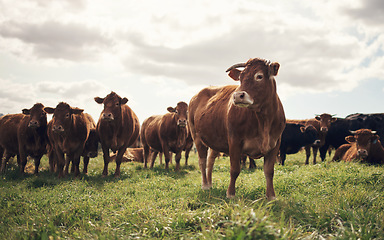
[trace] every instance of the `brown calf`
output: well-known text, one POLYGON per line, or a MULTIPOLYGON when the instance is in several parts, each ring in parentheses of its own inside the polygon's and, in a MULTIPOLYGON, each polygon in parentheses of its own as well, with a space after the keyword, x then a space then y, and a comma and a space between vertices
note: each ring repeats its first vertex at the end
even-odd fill
POLYGON ((104 162, 103 176, 108 176, 108 166, 110 159, 109 148, 115 153, 117 152, 116 161, 115 177, 120 177, 120 167, 123 155, 128 147, 135 143, 139 135, 139 131, 140 127, 138 118, 131 108, 127 104, 128 100, 126 97, 122 98, 113 91, 104 98, 94 97, 95 101, 100 104, 104 104, 104 108, 101 114, 96 127, 100 140, 103 152, 104 162))
POLYGON ((89 135, 90 129, 88 119, 83 112, 83 109, 75 108, 64 102, 60 102, 55 108, 45 107, 44 110, 48 113, 53 115, 51 122, 48 129, 48 136, 52 145, 57 165, 58 176, 60 178, 68 174, 68 167, 63 172, 65 166, 71 162, 74 164, 74 174, 76 178, 80 173, 79 169, 80 157, 84 151, 84 147, 89 135))
POLYGON ((336 151, 333 160, 337 160, 341 159, 345 161, 351 161, 355 159, 359 159, 363 162, 375 164, 384 164, 384 149, 380 142, 379 137, 376 133, 376 131, 372 131, 368 129, 360 129, 356 131, 351 131, 351 133, 355 135, 351 136, 347 136, 345 139, 350 144, 345 144, 339 147, 336 151))
POLYGON ((188 133, 187 118, 187 113, 188 105, 184 102, 179 102, 175 108, 171 107, 166 108, 170 112, 163 115, 152 116, 143 121, 140 135, 144 150, 144 167, 147 168, 148 157, 151 149, 153 152, 152 159, 150 168, 153 168, 154 162, 158 152, 163 153, 165 157, 166 169, 169 169, 170 151, 176 153, 175 159, 176 163, 175 171, 179 171, 180 165, 181 153, 185 146, 188 133))
POLYGON ((281 135, 285 126, 285 117, 284 110, 276 91, 276 83, 274 78, 277 74, 280 64, 256 58, 250 59, 247 63, 237 64, 228 69, 230 78, 240 82, 240 86, 209 87, 202 90, 190 100, 188 120, 199 157, 199 164, 202 175, 202 189, 208 189, 212 187, 212 169, 216 155, 221 151, 230 155, 230 182, 227 192, 227 197, 234 197, 236 180, 240 173, 241 168, 240 160, 243 153, 253 158, 259 158, 264 156, 264 172, 266 179, 266 195, 268 199, 275 199, 275 194, 273 184, 274 166, 279 149, 281 135), (208 170, 207 167, 207 156, 208 148, 214 149, 208 157, 208 170), (238 70, 239 67, 245 67, 242 71, 238 70))

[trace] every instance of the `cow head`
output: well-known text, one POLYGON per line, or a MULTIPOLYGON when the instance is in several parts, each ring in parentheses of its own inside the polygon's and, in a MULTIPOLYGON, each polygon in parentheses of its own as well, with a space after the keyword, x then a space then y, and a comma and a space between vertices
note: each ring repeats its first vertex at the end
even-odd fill
POLYGON ((47 126, 47 118, 46 113, 44 110, 44 105, 40 103, 36 103, 32 108, 28 109, 23 109, 22 112, 23 114, 28 115, 30 116, 30 120, 28 124, 28 127, 32 128, 36 128, 40 127, 47 126))
POLYGON ((226 71, 230 77, 236 81, 240 81, 240 86, 237 91, 233 92, 233 103, 237 106, 242 107, 246 107, 256 109, 260 109, 262 104, 265 102, 265 98, 269 96, 273 96, 276 91, 276 85, 274 77, 277 75, 280 66, 278 62, 271 63, 268 61, 262 59, 254 58, 256 59, 251 59, 246 63, 242 63, 234 65, 227 69, 226 71), (241 67, 245 68, 242 71, 238 70, 241 67))
POLYGON ((371 146, 373 144, 381 144, 379 143, 378 143, 379 137, 380 136, 376 135, 376 131, 372 131, 368 129, 360 129, 356 131, 350 131, 350 132, 355 135, 352 136, 348 136, 345 138, 347 142, 352 143, 356 143, 357 153, 357 157, 360 158, 365 159, 368 157, 371 146))
POLYGON ((314 118, 320 122, 320 131, 324 133, 326 133, 328 130, 332 122, 336 121, 338 119, 333 117, 335 115, 326 114, 328 113, 324 113, 320 115, 318 115, 314 118))
POLYGON ((76 114, 80 114, 85 110, 77 108, 72 108, 69 104, 62 102, 61 102, 55 107, 57 108, 45 107, 44 109, 47 113, 52 114, 53 114, 52 123, 52 130, 55 132, 63 132, 67 131, 70 127, 72 122, 73 115, 76 114))
POLYGON ((187 123, 188 111, 188 107, 187 103, 183 102, 179 102, 175 108, 172 107, 168 107, 167 109, 170 113, 174 113, 174 115, 177 121, 177 125, 180 127, 186 127, 187 123))
POLYGON ((94 99, 97 103, 102 104, 104 104, 104 109, 101 116, 101 120, 108 121, 112 121, 120 117, 121 117, 121 106, 127 103, 128 99, 124 97, 125 98, 122 98, 114 92, 113 91, 104 98, 96 97, 94 99))
POLYGON ((320 141, 318 132, 315 127, 311 125, 306 125, 308 126, 302 126, 300 129, 304 136, 305 142, 312 145, 316 146, 320 145, 320 141))

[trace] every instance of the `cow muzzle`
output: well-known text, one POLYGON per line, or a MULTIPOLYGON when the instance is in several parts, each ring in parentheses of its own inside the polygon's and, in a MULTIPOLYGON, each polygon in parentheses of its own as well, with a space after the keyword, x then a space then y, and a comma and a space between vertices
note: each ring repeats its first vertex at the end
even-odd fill
POLYGON ((32 120, 28 123, 28 127, 33 128, 38 128, 40 125, 38 121, 32 120))
POLYGON ((114 117, 112 113, 103 113, 102 116, 102 120, 111 121, 115 120, 114 119, 114 117))
POLYGON ((180 119, 177 121, 177 125, 180 127, 186 127, 187 123, 187 120, 185 119, 180 119))
POLYGON ((368 157, 368 151, 365 149, 358 149, 357 152, 357 156, 360 158, 364 159, 368 157))
POLYGON ((315 140, 313 143, 314 147, 315 146, 321 145, 320 144, 321 141, 319 140, 315 140))
POLYGON ((64 129, 62 125, 53 125, 52 128, 53 131, 56 132, 64 132, 64 129))
POLYGON ((326 127, 321 127, 320 131, 323 132, 327 132, 328 130, 328 128, 326 127))
POLYGON ((240 92, 234 92, 233 95, 233 101, 236 106, 243 107, 248 107, 248 106, 253 104, 254 102, 254 101, 247 92, 243 91, 238 91, 240 92))

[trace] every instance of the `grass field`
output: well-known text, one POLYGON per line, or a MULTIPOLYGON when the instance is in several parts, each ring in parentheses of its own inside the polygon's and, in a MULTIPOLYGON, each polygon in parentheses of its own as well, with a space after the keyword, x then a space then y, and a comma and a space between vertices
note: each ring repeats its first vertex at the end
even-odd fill
POLYGON ((110 164, 108 177, 101 178, 103 163, 101 155, 91 160, 89 174, 79 179, 75 179, 71 176, 60 180, 48 171, 47 158, 42 159, 40 176, 29 174, 20 177, 15 163, 11 163, 6 174, 1 176, 0 185, 0 239, 151 239, 155 238, 166 239, 355 239, 384 239, 384 166, 372 166, 356 163, 342 163, 327 162, 305 166, 303 153, 288 156, 285 166, 275 165, 275 176, 274 181, 277 200, 269 202, 265 200, 265 180, 262 168, 262 160, 257 160, 257 170, 243 169, 236 183, 236 199, 226 199, 226 192, 229 182, 229 158, 217 159, 213 174, 213 189, 206 191, 201 190, 201 182, 197 156, 192 154, 190 158, 190 166, 184 167, 183 160, 180 173, 174 173, 174 164, 168 172, 156 162, 154 170, 144 169, 140 163, 122 163, 122 175, 118 180, 113 177, 115 163, 110 164))

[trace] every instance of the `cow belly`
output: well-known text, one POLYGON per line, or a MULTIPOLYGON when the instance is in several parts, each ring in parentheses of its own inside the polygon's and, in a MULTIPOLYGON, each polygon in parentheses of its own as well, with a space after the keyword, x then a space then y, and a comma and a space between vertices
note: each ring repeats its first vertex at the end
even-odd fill
POLYGON ((252 157, 257 158, 258 158, 262 155, 264 155, 276 147, 277 141, 273 140, 268 134, 267 136, 248 139, 244 140, 243 151, 243 153, 245 153, 252 157))

